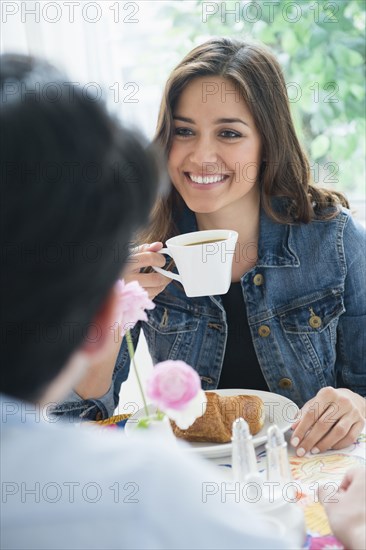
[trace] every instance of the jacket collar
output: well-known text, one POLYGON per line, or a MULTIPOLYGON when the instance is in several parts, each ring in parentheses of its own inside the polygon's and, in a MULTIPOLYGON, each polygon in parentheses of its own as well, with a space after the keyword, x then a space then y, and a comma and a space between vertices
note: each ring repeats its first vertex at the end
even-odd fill
MULTIPOLYGON (((280 224, 273 221, 269 218, 263 209, 261 209, 260 216, 260 231, 258 249, 258 256, 257 267, 298 267, 300 263, 299 259, 295 252, 294 233, 294 226, 287 224, 280 224)), ((198 230, 195 214, 185 205, 176 221, 180 233, 186 233, 198 230)))
POLYGON ((272 221, 261 208, 260 219, 260 231, 258 249, 258 256, 257 267, 298 267, 300 263, 299 259, 295 252, 294 233, 294 226, 287 224, 282 224, 272 221))

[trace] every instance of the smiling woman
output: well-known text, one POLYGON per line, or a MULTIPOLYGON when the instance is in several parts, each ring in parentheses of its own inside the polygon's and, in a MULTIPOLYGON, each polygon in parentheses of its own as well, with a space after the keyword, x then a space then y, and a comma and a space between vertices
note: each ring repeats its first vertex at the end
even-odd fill
MULTIPOLYGON (((311 182, 309 162, 297 138, 290 112, 285 82, 280 66, 273 54, 261 44, 223 38, 212 38, 189 53, 173 71, 167 82, 160 109, 156 139, 166 149, 171 186, 169 194, 159 199, 153 211, 150 225, 140 238, 143 245, 133 256, 125 274, 126 281, 136 279, 146 288, 157 307, 148 313, 148 320, 135 327, 133 336, 136 340, 142 326, 154 364, 167 359, 183 360, 197 370, 205 390, 220 388, 249 388, 282 394, 302 407, 302 415, 296 425, 292 441, 300 457, 307 451, 317 452, 347 446, 359 434, 364 424, 366 385, 365 362, 366 342, 365 231, 351 216, 346 198, 334 191, 318 188, 311 182), (158 252, 169 237, 197 230, 226 229, 238 232, 232 272, 231 287, 226 295, 189 298, 180 285, 149 268, 163 266, 164 260, 158 252)), ((122 343, 109 392, 99 397, 101 411, 111 395, 116 395, 129 370, 126 348, 122 343)))
POLYGON ((174 186, 188 207, 196 213, 199 228, 203 230, 208 223, 206 215, 215 213, 216 225, 226 227, 227 216, 237 217, 235 213, 241 211, 245 207, 258 210, 259 200, 259 187, 257 183, 257 173, 260 165, 261 141, 252 116, 244 101, 239 94, 231 91, 233 87, 231 82, 223 78, 210 76, 197 78, 190 82, 182 93, 173 114, 175 129, 168 161, 169 173, 174 186), (247 166, 256 167, 248 172, 247 166), (208 89, 214 90, 214 93, 207 93, 208 89))

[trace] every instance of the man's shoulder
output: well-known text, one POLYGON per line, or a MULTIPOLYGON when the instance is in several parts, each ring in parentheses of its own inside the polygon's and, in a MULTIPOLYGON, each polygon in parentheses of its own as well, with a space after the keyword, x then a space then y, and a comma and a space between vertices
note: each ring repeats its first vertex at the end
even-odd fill
POLYGON ((116 476, 131 475, 142 479, 146 472, 146 465, 153 465, 155 469, 168 468, 174 462, 179 462, 181 454, 174 447, 160 441, 158 450, 149 437, 129 438, 119 429, 111 430, 90 424, 68 425, 67 420, 52 425, 42 422, 38 424, 31 421, 11 426, 3 430, 1 436, 3 457, 7 459, 6 463, 8 472, 36 475, 43 479, 50 475, 53 479, 74 475, 81 479, 90 477, 115 479, 116 476), (174 454, 174 461, 169 458, 170 454, 174 454))
POLYGON ((7 467, 4 480, 9 490, 4 515, 5 536, 14 543, 8 547, 20 548, 30 535, 33 541, 47 542, 48 546, 36 546, 54 548, 56 539, 58 547, 69 548, 73 547, 88 548, 92 547, 145 548, 153 541, 161 548, 212 548, 284 548, 283 541, 276 541, 262 525, 260 536, 255 525, 256 519, 249 506, 242 501, 235 503, 223 501, 219 489, 222 478, 217 468, 182 451, 180 446, 147 436, 136 439, 125 438, 115 430, 110 430, 56 426, 51 429, 33 430, 33 434, 23 429, 24 438, 16 444, 13 437, 4 442, 7 459, 13 458, 13 465, 7 467), (206 502, 202 491, 208 484, 210 491, 206 502), (28 505, 22 507, 23 515, 19 518, 19 507, 22 502, 28 505), (13 524, 19 526, 15 533, 12 529, 13 524))

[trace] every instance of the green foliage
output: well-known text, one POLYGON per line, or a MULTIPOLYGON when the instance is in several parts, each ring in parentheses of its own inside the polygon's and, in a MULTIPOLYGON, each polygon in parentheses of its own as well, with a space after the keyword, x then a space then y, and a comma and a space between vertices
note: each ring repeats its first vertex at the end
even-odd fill
POLYGON ((262 41, 274 51, 283 67, 288 85, 288 94, 297 131, 311 159, 313 176, 316 183, 360 196, 364 195, 365 179, 364 153, 365 149, 365 37, 364 33, 366 6, 365 0, 292 0, 249 0, 220 2, 190 1, 180 1, 164 2, 160 15, 173 23, 170 30, 171 53, 167 60, 170 69, 192 48, 212 36, 231 36, 241 38, 253 38, 262 41))

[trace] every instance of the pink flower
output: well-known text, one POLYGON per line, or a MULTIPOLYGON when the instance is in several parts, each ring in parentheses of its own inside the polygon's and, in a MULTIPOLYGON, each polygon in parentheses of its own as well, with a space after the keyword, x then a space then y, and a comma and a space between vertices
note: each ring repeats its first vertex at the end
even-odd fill
POLYGON ((196 418, 203 415, 205 411, 207 399, 201 388, 200 378, 194 369, 182 361, 167 361, 159 363, 155 366, 152 374, 147 382, 147 395, 158 408, 163 411, 183 429, 187 429, 194 422, 196 418))
POLYGON ((148 381, 147 392, 148 397, 162 410, 166 408, 181 410, 194 398, 201 388, 200 378, 195 370, 182 361, 164 361, 155 366, 153 373, 148 381))
MULTIPOLYGON (((194 369, 182 361, 167 361, 157 364, 152 375, 148 381, 147 394, 154 404, 170 418, 175 421, 181 429, 186 429, 194 422, 196 418, 203 415, 206 409, 207 398, 201 387, 200 378, 194 369)), ((134 356, 135 355, 130 331, 138 321, 147 321, 146 309, 153 309, 156 305, 148 298, 148 294, 136 280, 127 284, 122 280, 118 280, 115 286, 115 290, 118 294, 117 321, 121 326, 121 333, 126 339, 129 353, 141 391, 146 417, 149 418, 149 412, 134 356)))
POLYGON ((147 316, 144 309, 154 309, 155 305, 148 297, 148 293, 143 289, 137 281, 133 281, 126 284, 123 280, 118 280, 115 286, 115 289, 118 294, 118 299, 117 322, 121 324, 122 332, 122 336, 128 330, 132 329, 138 321, 147 321, 147 316))

